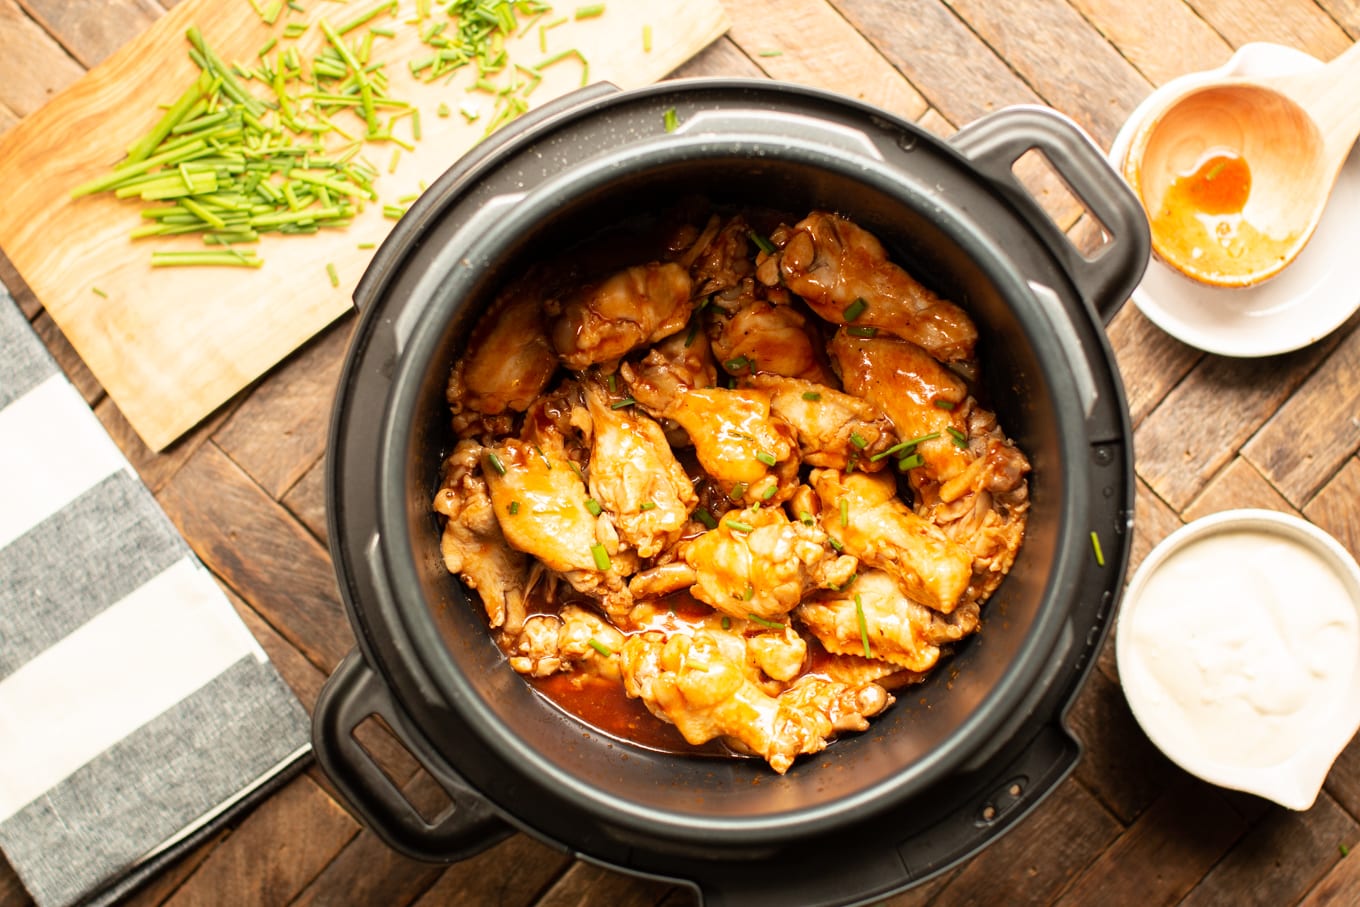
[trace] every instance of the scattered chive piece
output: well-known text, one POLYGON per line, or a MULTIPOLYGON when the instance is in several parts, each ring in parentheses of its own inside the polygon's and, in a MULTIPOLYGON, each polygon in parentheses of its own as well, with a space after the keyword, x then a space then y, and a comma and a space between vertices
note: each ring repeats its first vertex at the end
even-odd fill
POLYGON ((376 248, 376 243, 372 242, 361 242, 357 244, 356 248, 360 250, 370 250, 376 248))
POLYGON ((585 478, 579 465, 573 460, 568 459, 568 464, 574 474, 584 482, 585 478))
POLYGON ((867 447, 868 442, 860 435, 856 432, 852 432, 849 441, 857 448, 862 450, 867 447))
POLYGON ((601 3, 585 6, 577 7, 575 11, 574 18, 578 20, 598 17, 604 13, 605 9, 605 4, 601 3))
POLYGON ((723 368, 730 372, 735 372, 740 371, 748 367, 751 363, 749 359, 745 356, 740 356, 724 361, 723 368))
POLYGON ((748 232, 748 236, 753 243, 763 252, 769 254, 775 252, 776 248, 768 238, 764 237, 752 230, 748 232))
POLYGON ((739 500, 745 493, 748 487, 748 483, 743 482, 737 482, 728 493, 729 500, 739 500))
POLYGON ((107 299, 108 298, 108 294, 100 288, 92 286, 90 291, 99 297, 107 299))
POLYGON ((809 512, 803 509, 799 514, 799 519, 804 525, 813 526, 815 522, 813 515, 809 512))
POLYGON ((639 507, 640 511, 644 512, 656 509, 658 505, 654 502, 649 501, 642 503, 639 507))
POLYGON ((487 458, 490 465, 499 475, 505 475, 507 471, 504 463, 498 455, 493 451, 488 451, 487 458))
POLYGON ((650 53, 652 49, 652 27, 649 23, 642 26, 642 44, 644 53, 650 53))
POLYGON ((618 410, 634 405, 637 401, 630 396, 611 404, 611 409, 618 410))
POLYGON ((853 322, 868 309, 868 302, 861 297, 858 297, 849 305, 843 310, 843 317, 845 322, 853 322))
POLYGON ((592 637, 588 643, 597 653, 606 658, 611 657, 613 653, 609 647, 592 637))
POLYGON ((259 268, 264 263, 253 250, 246 253, 229 250, 222 252, 202 252, 192 251, 180 252, 158 251, 151 253, 151 267, 190 266, 231 266, 259 268))
POLYGON ((663 114, 663 128, 666 133, 673 133, 678 127, 679 123, 677 111, 674 107, 670 107, 663 114))
POLYGON ((940 432, 934 432, 904 441, 870 457, 871 463, 897 454, 908 452, 919 444, 940 437, 940 432))
POLYGON ((777 493, 778 487, 777 482, 772 482, 761 495, 761 499, 764 501, 768 501, 777 493))
POLYGON ((722 629, 726 630, 730 630, 731 626, 731 620, 729 616, 724 615, 721 620, 722 629))
POLYGON ((924 462, 922 457, 918 452, 898 460, 897 467, 899 471, 904 472, 910 469, 922 466, 924 462))
POLYGON ((1341 856, 1344 857, 1348 856, 1349 852, 1347 845, 1343 842, 1338 844, 1338 849, 1341 856))
POLYGON ((768 620, 753 613, 748 613, 748 619, 764 627, 771 629, 786 629, 784 624, 768 620))
POLYGON ((848 515, 849 511, 849 502, 847 497, 841 497, 838 502, 839 513, 840 517, 840 523, 842 527, 848 527, 849 523, 848 515))
POLYGON ((584 505, 588 512, 593 516, 599 516, 603 510, 601 506, 594 498, 587 498, 584 505))
POLYGON ((699 324, 697 317, 696 319, 691 319, 685 340, 683 345, 687 348, 692 344, 697 335, 699 324))
POLYGON ((968 447, 967 435, 953 426, 951 426, 946 429, 954 443, 957 447, 964 448, 968 447))
POLYGON ((617 391, 617 382, 616 373, 611 373, 606 376, 607 386, 611 394, 616 393, 617 391))
POLYGON ((820 392, 808 391, 802 394, 802 399, 812 402, 817 402, 821 400, 821 396, 820 392))
POLYGON ((741 596, 743 601, 750 601, 754 596, 755 590, 752 584, 748 583, 741 596))
POLYGON ((843 551, 844 545, 839 540, 832 536, 828 536, 828 540, 834 550, 838 552, 843 551))
POLYGON ((1091 531, 1090 536, 1094 553, 1098 566, 1105 567, 1105 562, 1098 534, 1096 531, 1091 531))
POLYGON ((735 520, 726 520, 724 524, 733 531, 745 533, 749 533, 753 531, 754 527, 747 523, 735 520))
POLYGON ((717 529, 717 522, 710 512, 705 507, 699 507, 694 512, 694 517, 709 530, 717 529))
POLYGON ((596 543, 590 548, 596 567, 601 571, 609 571, 611 564, 610 559, 607 551, 602 544, 596 543))
POLYGON ((777 57, 783 55, 783 51, 779 49, 766 49, 758 52, 758 56, 763 57, 777 57))
POLYGON ((856 610, 856 615, 860 633, 864 657, 868 658, 872 657, 867 628, 867 622, 860 593, 856 593, 854 598, 856 610))
POLYGON ((938 408, 943 410, 950 411, 954 410, 955 404, 949 401, 937 398, 933 401, 933 405, 938 408))
POLYGON ((848 334, 855 337, 864 338, 874 338, 877 334, 878 328, 870 326, 850 326, 846 328, 848 334))
POLYGON ((447 118, 452 113, 447 103, 441 102, 436 109, 437 116, 441 118, 447 118))
POLYGON ((339 287, 340 281, 338 273, 334 264, 328 262, 325 269, 332 287, 339 287))
POLYGON ((508 507, 508 512, 510 515, 514 515, 518 514, 520 507, 520 501, 512 501, 508 507))
POLYGON ((767 466, 773 467, 777 461, 773 455, 765 451, 758 451, 755 456, 756 459, 767 466))

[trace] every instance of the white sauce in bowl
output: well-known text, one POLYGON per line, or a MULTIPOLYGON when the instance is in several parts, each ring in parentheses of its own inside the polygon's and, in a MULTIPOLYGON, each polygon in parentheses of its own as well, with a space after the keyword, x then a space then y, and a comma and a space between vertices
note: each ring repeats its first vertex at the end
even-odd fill
POLYGON ((1118 630, 1118 656, 1121 679, 1136 717, 1153 742, 1184 768, 1216 783, 1261 794, 1298 809, 1310 805, 1333 759, 1360 725, 1360 569, 1333 538, 1299 519, 1256 511, 1236 511, 1198 521, 1172 535, 1149 557, 1131 583, 1118 630))

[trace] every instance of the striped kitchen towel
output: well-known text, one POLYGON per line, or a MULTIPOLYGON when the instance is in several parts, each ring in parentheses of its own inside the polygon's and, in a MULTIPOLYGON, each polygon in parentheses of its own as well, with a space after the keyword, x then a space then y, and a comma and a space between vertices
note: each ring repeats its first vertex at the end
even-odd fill
POLYGON ((105 904, 116 900, 290 775, 310 749, 307 715, 206 569, 202 566, 27 322, 8 292, 0 284, 0 848, 40 907, 105 904))

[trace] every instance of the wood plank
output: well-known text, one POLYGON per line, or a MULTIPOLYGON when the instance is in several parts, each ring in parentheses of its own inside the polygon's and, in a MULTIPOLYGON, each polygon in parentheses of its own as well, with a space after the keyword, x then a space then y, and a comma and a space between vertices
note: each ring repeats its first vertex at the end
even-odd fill
POLYGON ((1330 15, 1352 39, 1360 39, 1360 0, 1316 0, 1317 4, 1330 15))
POLYGON ((355 644, 340 601, 336 579, 327 553, 313 537, 212 443, 202 445, 157 495, 163 507, 202 560, 286 638, 323 671, 330 672, 355 644))
POLYGON ((1360 459, 1351 458, 1304 509, 1304 515, 1309 519, 1336 537, 1353 556, 1360 560, 1360 459))
MULTIPOLYGON (((529 907, 572 863, 570 855, 549 847, 523 834, 517 834, 476 856, 447 868, 439 879, 416 903, 415 907, 445 907, 456 904, 460 907, 529 907)), ((610 902, 602 900, 598 903, 614 905, 610 902)))
POLYGON ((12 0, 0 0, 0 102, 19 116, 24 118, 37 110, 60 91, 81 77, 85 71, 53 38, 12 0))
POLYGON ((1242 454, 1296 507, 1302 507, 1360 445, 1360 413, 1355 405, 1360 399, 1360 329, 1352 329, 1322 363, 1242 448, 1242 454))
POLYGON ((228 837, 230 832, 224 829, 174 862, 165 870, 129 896, 122 907, 157 907, 169 899, 183 882, 196 871, 218 845, 228 837))
POLYGON ((1219 790, 1187 776, 1180 776, 1139 819, 1098 858, 1055 903, 1061 907, 1086 907, 1095 903, 1107 907, 1167 907, 1176 903, 1190 890, 1246 830, 1247 824, 1219 790))
POLYGON ((1072 0, 1074 6, 1151 83, 1158 86, 1179 75, 1219 67, 1232 55, 1232 46, 1181 0, 1145 0, 1137 5, 1115 0, 1072 0))
POLYGON ((1238 447, 1262 425, 1328 353, 1334 341, 1325 340, 1317 345, 1286 355, 1260 359, 1232 359, 1214 356, 1205 357, 1141 424, 1135 433, 1137 471, 1166 502, 1178 510, 1188 504, 1214 473, 1228 464, 1238 447))
POLYGON ((1042 808, 970 861, 931 903, 931 907, 967 907, 992 901, 999 892, 1004 892, 1007 907, 1047 905, 1124 829, 1081 784, 1070 778, 1049 795, 1042 808))
POLYGON ((1125 304, 1109 325, 1108 332, 1125 388, 1132 422, 1135 428, 1193 368, 1205 356, 1202 352, 1179 341, 1162 331, 1133 304, 1125 304))
POLYGON ((216 444, 276 501, 319 460, 325 448, 339 374, 357 318, 345 317, 305 344, 264 377, 220 429, 212 435, 216 444))
POLYGON ((1065 0, 1013 0, 1005 4, 976 0, 945 0, 952 9, 1048 103, 1074 119, 1106 148, 1135 106, 1151 91, 1151 85, 1065 0), (1082 47, 1082 53, 1053 53, 1054 47, 1082 47))
POLYGON ((1216 512, 1240 508, 1258 508, 1272 510, 1299 516, 1298 511, 1244 458, 1239 456, 1209 482, 1205 489, 1182 513, 1183 519, 1188 522, 1216 512))
POLYGON ((31 289, 0 248, 0 281, 14 298, 20 308, 29 319, 34 318, 43 307, 31 289))
POLYGON ((1313 807, 1303 813, 1272 806, 1181 903, 1180 907, 1204 907, 1226 903, 1241 907, 1270 907, 1293 903, 1318 882, 1342 858, 1337 846, 1356 839, 1360 825, 1323 792, 1313 807), (1263 866, 1272 867, 1270 872, 1261 872, 1263 866))
POLYGON ((203 907, 233 903, 266 906, 288 904, 358 831, 358 824, 304 773, 293 780, 244 819, 226 840, 222 841, 165 904, 169 907, 203 907))
POLYGON ((1348 899, 1353 898, 1356 891, 1360 891, 1360 858, 1349 858, 1349 852, 1360 848, 1360 835, 1352 835, 1350 840, 1338 842, 1338 854, 1344 846, 1346 854, 1332 869, 1308 894, 1296 907, 1330 907, 1346 903, 1348 899))
POLYGON ((139 35, 164 13, 164 9, 149 0, 17 0, 25 11, 59 42, 63 48, 85 68, 90 68, 139 35))
POLYGON ((0 136, 2 136, 10 129, 17 125, 20 116, 10 109, 7 105, 0 103, 0 136))
POLYGON ((711 44, 698 54, 669 74, 666 78, 694 78, 710 76, 764 78, 764 72, 754 63, 734 44, 729 36, 724 36, 711 44))
POLYGON ((732 23, 729 34, 734 42, 770 77, 834 91, 874 105, 909 120, 915 120, 928 108, 924 97, 881 55, 875 47, 828 3, 818 1, 801 4, 797 16, 788 16, 788 4, 782 0, 750 0, 726 5, 732 23))
POLYGON ((226 404, 223 408, 159 453, 150 449, 127 421, 112 399, 105 395, 94 410, 108 432, 137 471, 145 484, 155 492, 159 491, 174 474, 211 436, 231 414, 241 401, 239 397, 226 404))
POLYGON ((326 463, 324 455, 291 487, 280 501, 324 546, 328 544, 328 527, 327 523, 325 478, 326 472, 326 463))
POLYGON ((1180 771, 1146 736, 1130 709, 1122 690, 1101 671, 1093 671, 1067 715, 1068 726, 1087 749, 1074 771, 1074 777, 1084 785, 1125 825, 1131 825, 1156 799, 1180 771))
POLYGON ((544 894, 535 907, 587 907, 598 904, 614 907, 654 907, 677 888, 658 881, 636 877, 577 860, 544 894))
POLYGON ((867 35, 894 67, 905 75, 932 107, 957 127, 1009 104, 1042 102, 1038 95, 964 23, 938 0, 833 0, 833 4, 860 33, 867 35))
POLYGON ((0 852, 0 907, 33 907, 34 903, 13 869, 5 859, 4 855, 0 852))
POLYGON ((40 312, 31 323, 35 331, 73 385, 90 406, 95 406, 105 395, 102 387, 55 323, 46 312, 40 312))
POLYGON ((1264 4, 1253 0, 1187 0, 1190 6, 1235 47, 1253 41, 1268 41, 1298 48, 1326 61, 1343 52, 1352 42, 1336 22, 1313 2, 1302 0, 1264 4))

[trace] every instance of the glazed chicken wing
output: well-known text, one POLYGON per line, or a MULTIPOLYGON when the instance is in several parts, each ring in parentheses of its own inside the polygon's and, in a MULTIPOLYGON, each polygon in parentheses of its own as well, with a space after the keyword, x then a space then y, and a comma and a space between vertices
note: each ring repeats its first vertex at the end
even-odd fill
POLYGON ((656 342, 682 330, 691 315, 691 280, 687 270, 673 263, 651 263, 625 269, 597 283, 586 285, 547 305, 550 314, 558 314, 551 327, 552 342, 563 363, 573 370, 583 370, 590 365, 615 361, 635 349, 656 342))
POLYGON ((889 573, 878 570, 870 570, 861 574, 845 591, 821 593, 800 606, 795 614, 830 653, 863 655, 866 639, 870 656, 916 672, 929 671, 939 659, 942 645, 960 640, 975 630, 978 624, 977 604, 962 605, 947 616, 910 600, 889 573))
POLYGON ((659 631, 665 635, 706 633, 716 641, 727 658, 742 666, 747 679, 769 692, 778 693, 782 688, 781 682, 793 680, 802 670, 807 654, 807 643, 790 623, 777 628, 703 609, 705 613, 660 606, 657 602, 645 601, 637 604, 629 614, 629 624, 636 632, 659 631))
POLYGON ((682 228, 671 240, 672 255, 692 275, 695 289, 694 296, 700 297, 723 292, 738 285, 754 271, 750 229, 743 217, 737 216, 724 221, 716 214, 711 216, 703 230, 696 232, 693 227, 682 228))
POLYGON ((472 333, 466 354, 459 359, 451 374, 447 389, 447 397, 455 417, 455 427, 460 430, 479 414, 493 416, 509 411, 522 412, 542 393, 558 366, 558 357, 549 342, 545 326, 545 318, 538 294, 539 281, 529 281, 502 295, 472 333))
POLYGON ((817 210, 791 228, 782 228, 772 237, 780 250, 760 262, 756 275, 771 287, 780 281, 806 301, 819 316, 838 325, 852 320, 856 326, 871 327, 917 343, 932 355, 944 361, 971 360, 977 337, 976 328, 962 309, 930 291, 890 259, 878 238, 845 218, 817 210))
POLYGON ((771 412, 796 429, 800 459, 808 465, 844 469, 853 461, 857 469, 876 471, 888 465, 887 457, 873 459, 898 443, 891 421, 876 407, 864 399, 809 381, 766 374, 758 374, 744 380, 744 384, 771 393, 771 412))
POLYGON ((675 725, 688 742, 696 745, 719 737, 765 759, 776 772, 785 773, 798 755, 819 752, 836 732, 866 730, 867 718, 881 712, 893 699, 877 684, 849 686, 806 674, 777 696, 771 696, 746 677, 741 665, 725 655, 719 642, 707 632, 671 635, 651 631, 629 637, 621 652, 626 693, 642 700, 655 715, 675 725))
POLYGON ((441 487, 435 498, 434 509, 446 517, 440 545, 446 567, 454 575, 462 574, 465 584, 478 592, 492 628, 503 628, 506 634, 518 634, 526 616, 524 598, 529 561, 523 553, 510 547, 501 530, 487 486, 477 467, 484 451, 480 444, 466 439, 459 443, 445 462, 441 487))
POLYGON ((804 379, 822 384, 835 384, 835 377, 828 365, 824 352, 824 342, 806 316, 791 304, 777 304, 767 299, 757 297, 753 291, 758 284, 748 279, 742 286, 751 288, 732 304, 720 303, 708 309, 708 331, 714 354, 729 374, 741 376, 758 372, 804 379))
POLYGON ((814 469, 809 479, 821 502, 820 524, 830 536, 839 540, 846 554, 853 555, 864 564, 890 573, 910 598, 946 614, 954 610, 969 585, 972 569, 972 556, 944 534, 937 526, 912 511, 898 496, 894 478, 889 472, 848 474, 828 469, 814 469))
POLYGON ((517 673, 538 677, 546 677, 563 670, 578 671, 608 680, 619 681, 621 677, 618 654, 625 640, 624 634, 597 614, 575 605, 566 605, 556 614, 536 614, 525 621, 523 629, 508 645, 509 663, 517 673))
POLYGON ((675 457, 660 425, 634 407, 615 407, 603 387, 590 380, 583 386, 593 428, 589 476, 590 495, 611 515, 620 540, 635 549, 639 557, 650 558, 677 541, 697 501, 690 479, 675 457))

